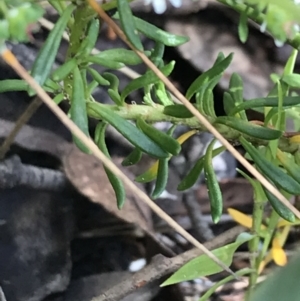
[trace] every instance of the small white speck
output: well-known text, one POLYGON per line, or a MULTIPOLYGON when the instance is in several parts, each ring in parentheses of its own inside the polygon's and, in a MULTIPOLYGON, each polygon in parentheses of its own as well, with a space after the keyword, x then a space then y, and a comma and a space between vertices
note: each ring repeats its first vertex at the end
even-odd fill
POLYGON ((177 195, 169 193, 167 190, 164 190, 160 196, 159 198, 162 199, 168 199, 176 201, 178 199, 177 195))
POLYGON ((128 268, 129 271, 132 272, 136 272, 140 270, 144 267, 145 267, 146 264, 146 260, 143 258, 141 258, 137 260, 131 262, 128 268))

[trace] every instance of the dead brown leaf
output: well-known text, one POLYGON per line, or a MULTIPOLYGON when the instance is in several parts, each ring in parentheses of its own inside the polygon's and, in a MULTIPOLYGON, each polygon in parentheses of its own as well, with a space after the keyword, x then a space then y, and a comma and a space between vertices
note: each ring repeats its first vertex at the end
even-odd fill
POLYGON ((86 155, 74 147, 63 159, 64 169, 68 178, 77 190, 93 202, 103 206, 106 210, 125 222, 134 224, 139 226, 147 233, 151 232, 153 228, 152 225, 150 209, 137 200, 135 196, 127 189, 127 198, 124 206, 121 211, 117 207, 114 191, 108 180, 102 164, 98 159, 91 155, 86 155))

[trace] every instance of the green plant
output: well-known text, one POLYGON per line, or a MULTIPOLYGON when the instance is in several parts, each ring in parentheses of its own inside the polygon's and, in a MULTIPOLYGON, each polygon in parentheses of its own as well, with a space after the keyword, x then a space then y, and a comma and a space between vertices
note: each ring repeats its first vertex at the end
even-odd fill
MULTIPOLYGON (((247 297, 250 301, 260 267, 265 257, 280 217, 292 223, 297 223, 295 215, 299 218, 300 213, 286 201, 292 195, 300 195, 299 163, 299 149, 300 133, 287 133, 285 127, 287 115, 293 119, 297 131, 299 131, 299 109, 300 97, 289 89, 300 87, 300 75, 293 72, 300 42, 297 26, 300 7, 292 1, 281 2, 276 0, 250 1, 218 0, 241 13, 239 33, 242 43, 247 40, 248 31, 246 22, 248 18, 257 22, 272 34, 277 43, 287 42, 295 48, 286 64, 283 74, 274 77, 274 87, 266 97, 244 101, 243 96, 243 82, 238 74, 232 74, 228 90, 224 94, 224 108, 227 116, 216 116, 214 109, 214 99, 213 90, 230 64, 234 53, 226 57, 220 52, 213 66, 196 79, 191 84, 184 97, 175 91, 176 95, 186 106, 175 103, 174 98, 168 90, 171 86, 165 77, 172 73, 175 62, 164 64, 163 55, 165 46, 175 47, 186 42, 189 38, 170 34, 141 19, 133 16, 127 0, 113 1, 100 7, 93 1, 75 1, 72 5, 64 1, 47 1, 58 11, 60 17, 41 50, 31 71, 31 75, 39 85, 54 96, 53 100, 57 104, 64 100, 70 104, 70 118, 84 134, 89 138, 88 117, 100 120, 93 140, 105 156, 110 157, 105 142, 105 129, 109 123, 126 138, 134 147, 133 152, 124 160, 123 165, 137 164, 143 152, 159 160, 150 169, 135 179, 140 182, 157 181, 152 197, 156 198, 164 191, 168 174, 168 162, 171 157, 179 154, 183 142, 196 132, 209 130, 214 134, 219 132, 229 141, 241 144, 247 152, 248 157, 269 182, 273 183, 281 192, 268 188, 267 181, 261 181, 262 185, 245 175, 253 186, 256 193, 253 213, 252 236, 241 241, 249 241, 249 247, 253 255, 250 269, 240 274, 250 274, 250 284, 247 297), (102 11, 119 8, 112 18, 120 21, 122 30, 111 23, 116 32, 123 38, 132 49, 111 49, 95 54, 91 53, 103 22, 98 20, 97 11, 106 20, 111 21, 102 11), (130 82, 123 90, 119 91, 119 80, 113 73, 100 74, 93 68, 94 64, 118 70, 126 65, 136 65, 146 61, 149 69, 146 73, 130 82), (65 29, 69 32, 70 42, 65 63, 60 67, 52 72, 52 66, 65 29), (91 94, 98 85, 109 87, 108 93, 115 105, 107 105, 98 103, 91 94), (126 99, 133 91, 144 88, 143 104, 127 104, 126 99), (262 220, 266 200, 273 208, 268 222, 267 234, 261 234, 262 220), (262 112, 266 118, 263 124, 247 120, 246 112, 249 108, 262 112), (160 121, 169 121, 174 125, 168 133, 163 133, 154 128, 151 124, 160 121), (193 129, 178 139, 172 137, 174 128, 181 123, 193 129), (148 50, 144 49, 140 39, 140 33, 155 41, 155 48, 148 50), (263 248, 255 258, 261 236, 263 237, 263 248), (192 105, 186 102, 194 97, 196 102, 192 105), (207 127, 205 120, 209 121, 214 127, 207 127), (87 74, 91 75, 93 80, 88 83, 87 74), (128 121, 135 121, 135 125, 128 121)), ((5 60, 13 65, 5 45, 6 40, 21 42, 29 40, 28 29, 30 24, 37 21, 42 15, 41 7, 32 1, 2 1, 0 3, 0 50, 5 60)), ((213 142, 204 155, 187 174, 177 188, 183 191, 193 186, 204 168, 211 204, 213 221, 218 222, 223 206, 220 188, 210 164, 213 156, 223 151, 224 147, 213 150, 213 142)), ((126 199, 121 175, 114 172, 106 164, 107 175, 116 193, 117 205, 121 209, 126 199)), ((27 91, 31 95, 36 94, 29 81, 21 80, 5 80, 0 82, 0 92, 13 91, 27 91)), ((240 242, 215 250, 215 255, 224 260, 223 269, 231 264, 233 254, 240 242), (229 257, 223 258, 228 249, 232 250, 229 257)), ((88 153, 95 152, 88 142, 73 131, 73 140, 81 150, 88 153)), ((220 266, 212 263, 212 258, 204 254, 199 260, 213 265, 205 275, 220 272, 220 266)), ((186 274, 199 276, 198 266, 191 264, 182 268, 186 274)), ((232 151, 229 144, 222 140, 223 144, 232 151)), ((176 281, 182 281, 187 279, 178 277, 176 281)))

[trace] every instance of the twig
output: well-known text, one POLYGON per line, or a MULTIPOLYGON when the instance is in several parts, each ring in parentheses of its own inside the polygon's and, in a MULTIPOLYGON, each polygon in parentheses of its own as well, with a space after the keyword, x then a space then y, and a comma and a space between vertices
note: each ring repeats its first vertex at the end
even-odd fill
POLYGON ((199 239, 197 240, 209 241, 213 239, 214 235, 209 225, 208 221, 203 219, 202 210, 201 211, 201 206, 197 200, 195 191, 196 190, 192 189, 185 192, 183 194, 183 198, 182 200, 188 212, 188 215, 191 221, 192 227, 192 229, 195 233, 195 238, 199 239))
POLYGON ((283 195, 279 190, 275 187, 253 166, 219 133, 216 129, 184 96, 172 83, 154 64, 144 53, 138 50, 130 43, 122 30, 118 26, 106 13, 97 3, 95 0, 87 0, 91 7, 98 13, 100 17, 104 20, 129 47, 136 52, 143 61, 156 75, 166 86, 188 109, 203 125, 210 132, 216 137, 246 169, 269 191, 275 196, 287 207, 300 219, 300 213, 283 195))
MULTIPOLYGON (((160 279, 165 276, 173 273, 183 265, 188 262, 195 257, 200 256, 203 252, 196 248, 185 252, 172 258, 168 258, 161 255, 156 255, 152 260, 150 264, 145 267, 145 268, 122 281, 118 284, 114 286, 109 288, 106 292, 92 299, 92 301, 117 301, 125 297, 139 288, 156 280, 160 279)), ((245 228, 240 226, 236 226, 213 239, 212 241, 206 243, 205 246, 209 249, 214 249, 225 245, 234 240, 245 228)))
POLYGON ((13 156, 0 163, 0 189, 7 189, 15 187, 20 185, 24 185, 34 189, 54 191, 61 191, 65 189, 68 184, 67 178, 65 176, 62 172, 45 168, 40 168, 32 165, 22 164, 20 158, 17 156, 13 156))
POLYGON ((40 106, 42 104, 41 100, 37 97, 36 97, 22 114, 16 122, 14 127, 3 143, 0 148, 0 160, 4 158, 12 143, 14 142, 15 138, 24 124, 26 124, 28 121, 40 106))
POLYGON ((3 60, 13 68, 17 74, 29 84, 37 93, 37 94, 41 99, 58 118, 71 132, 73 134, 80 139, 83 144, 100 160, 101 160, 106 167, 124 182, 125 185, 135 193, 137 197, 146 203, 157 215, 163 219, 176 231, 192 244, 201 250, 210 258, 225 270, 231 274, 235 274, 231 270, 212 253, 191 235, 147 196, 147 194, 140 189, 108 158, 105 155, 97 146, 92 139, 86 136, 73 121, 69 119, 66 115, 56 104, 43 89, 30 75, 19 62, 13 54, 13 53, 6 48, 3 48, 1 53, 3 60))

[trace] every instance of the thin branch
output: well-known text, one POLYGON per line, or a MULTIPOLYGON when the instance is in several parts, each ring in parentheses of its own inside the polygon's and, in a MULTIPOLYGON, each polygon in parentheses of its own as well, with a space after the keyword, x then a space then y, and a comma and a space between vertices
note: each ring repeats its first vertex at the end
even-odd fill
POLYGON ((147 194, 140 189, 108 158, 105 155, 90 138, 85 135, 72 120, 70 120, 67 116, 55 103, 43 89, 30 75, 19 62, 12 52, 5 48, 3 48, 1 54, 4 61, 14 69, 17 74, 29 84, 29 86, 33 88, 41 99, 58 118, 71 132, 73 134, 80 139, 83 144, 100 160, 101 160, 106 167, 124 182, 125 185, 140 199, 148 205, 157 215, 163 219, 176 231, 192 244, 204 252, 210 258, 225 270, 231 274, 235 274, 231 270, 212 253, 202 244, 199 242, 182 227, 147 196, 147 194))
MULTIPOLYGON (((132 275, 132 277, 128 277, 115 286, 111 287, 104 293, 92 299, 92 301, 116 301, 120 300, 144 285, 151 283, 173 273, 182 266, 194 258, 204 254, 199 249, 195 248, 185 252, 172 258, 168 258, 161 255, 157 255, 151 259, 151 263, 140 271, 132 275)), ((205 246, 209 249, 215 249, 229 243, 235 239, 239 234, 246 229, 240 226, 236 226, 213 239, 212 241, 206 243, 205 246)))
POLYGON ((99 15, 116 33, 131 49, 135 51, 144 62, 156 75, 166 86, 188 109, 203 125, 207 130, 213 134, 242 165, 269 191, 275 196, 299 218, 300 218, 300 213, 277 188, 272 185, 264 176, 241 155, 218 131, 215 127, 210 124, 210 123, 179 91, 173 84, 153 63, 145 54, 137 49, 129 42, 127 38, 123 32, 118 26, 106 13, 97 3, 95 0, 86 0, 91 6, 99 15))
POLYGON ((22 114, 16 122, 14 127, 3 143, 0 148, 0 160, 4 158, 11 145, 14 141, 17 135, 23 126, 23 125, 27 123, 28 121, 37 110, 40 106, 42 104, 41 100, 37 97, 36 97, 22 114))
POLYGON ((0 163, 0 189, 9 189, 18 186, 23 185, 35 189, 54 191, 62 191, 67 187, 68 183, 67 179, 62 172, 45 168, 41 168, 31 165, 23 164, 18 156, 13 156, 0 163))
MULTIPOLYGON (((205 127, 200 123, 198 119, 194 117, 190 118, 179 118, 172 116, 166 115, 163 113, 165 106, 157 104, 155 106, 141 105, 128 105, 120 107, 121 106, 98 104, 100 106, 106 106, 120 116, 125 119, 132 120, 137 120, 138 118, 142 118, 150 123, 157 122, 165 121, 180 125, 185 125, 191 128, 196 129, 200 131, 207 131, 205 127)), ((238 141, 239 137, 244 136, 240 132, 225 125, 221 124, 215 124, 216 129, 227 139, 233 141, 238 141)), ((290 153, 295 153, 298 149, 298 145, 294 143, 289 142, 288 136, 292 134, 288 132, 278 139, 278 146, 282 151, 290 153)), ((249 141, 256 145, 268 145, 269 141, 255 138, 244 135, 249 141)), ((97 119, 101 119, 101 117, 87 106, 87 110, 90 117, 97 119)), ((214 118, 208 117, 206 118, 212 123, 214 122, 214 118)), ((97 103, 93 103, 94 107, 97 103)))

